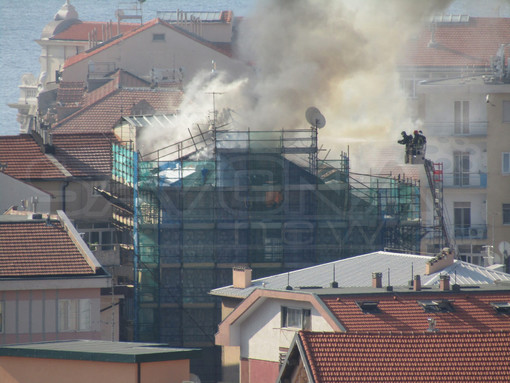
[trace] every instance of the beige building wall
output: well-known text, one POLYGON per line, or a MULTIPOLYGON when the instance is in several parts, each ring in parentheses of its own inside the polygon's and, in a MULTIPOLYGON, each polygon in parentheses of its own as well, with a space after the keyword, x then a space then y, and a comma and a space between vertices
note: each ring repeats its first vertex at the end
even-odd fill
MULTIPOLYGON (((101 339, 100 298, 100 284, 93 288, 79 288, 81 281, 69 279, 67 280, 48 280, 29 283, 29 282, 10 283, 10 290, 3 284, 0 288, 1 319, 2 323, 0 334, 0 344, 12 344, 71 339, 101 339), (87 320, 89 324, 86 328, 78 329, 72 325, 65 330, 58 322, 62 320, 61 307, 58 303, 63 300, 76 302, 76 310, 78 310, 80 299, 88 307, 87 312, 81 312, 83 324, 87 320), (76 284, 76 288, 71 288, 72 284, 76 284), (41 288, 44 283, 45 287, 41 288)), ((68 313, 67 317, 69 321, 79 320, 79 314, 75 318, 73 313, 68 313)), ((96 283, 105 284, 105 280, 101 277, 101 280, 84 282, 86 284, 96 283)))
POLYGON ((180 383, 189 380, 189 360, 184 360, 141 363, 121 363, 50 359, 0 356, 0 382, 5 383, 67 383, 71 382, 76 383, 122 383, 180 383))
POLYGON ((491 246, 494 253, 494 263, 503 263, 505 260, 505 251, 507 252, 506 257, 510 254, 510 224, 503 224, 503 205, 506 204, 510 205, 510 173, 503 173, 503 153, 510 153, 510 94, 506 93, 490 94, 490 101, 487 105, 489 120, 487 139, 488 176, 487 189, 487 207, 488 241, 491 246))
POLYGON ((95 54, 65 68, 63 75, 64 81, 84 81, 93 67, 93 73, 98 73, 106 68, 111 69, 107 64, 115 63, 115 68, 121 68, 150 82, 152 69, 175 69, 177 73, 181 67, 184 71, 183 82, 189 82, 199 72, 203 70, 210 72, 213 68, 213 60, 217 71, 225 71, 233 76, 237 76, 247 71, 247 65, 237 60, 233 59, 162 24, 157 24, 147 29, 105 49, 99 51, 95 54), (152 39, 155 34, 164 36, 164 41, 152 39))

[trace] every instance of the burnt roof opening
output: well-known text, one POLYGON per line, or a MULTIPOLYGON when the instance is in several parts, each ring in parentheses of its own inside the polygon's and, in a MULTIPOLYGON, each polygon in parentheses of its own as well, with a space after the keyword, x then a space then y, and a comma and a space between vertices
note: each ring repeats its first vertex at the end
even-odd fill
POLYGON ((368 314, 375 314, 380 312, 381 311, 378 306, 379 302, 377 301, 356 301, 357 306, 361 309, 363 313, 368 314))
POLYGON ((420 300, 416 302, 423 308, 425 312, 429 313, 440 312, 454 312, 453 301, 443 299, 441 300, 420 300))
POLYGON ((490 302, 491 305, 498 314, 510 314, 510 302, 490 302))

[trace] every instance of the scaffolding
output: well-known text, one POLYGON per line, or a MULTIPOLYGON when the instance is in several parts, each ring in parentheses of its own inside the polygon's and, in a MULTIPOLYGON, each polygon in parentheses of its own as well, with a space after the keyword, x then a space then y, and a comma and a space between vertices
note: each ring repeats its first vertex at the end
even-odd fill
POLYGON ((420 246, 420 185, 413 180, 349 173, 349 157, 343 152, 337 160, 319 159, 316 129, 276 131, 263 131, 216 129, 205 130, 197 126, 187 139, 144 155, 134 152, 132 142, 114 146, 112 200, 116 206, 113 217, 133 235, 135 300, 134 337, 136 341, 157 341, 176 346, 211 348, 211 353, 205 355, 204 371, 218 371, 219 356, 214 348, 214 334, 220 319, 219 301, 207 293, 212 289, 232 284, 232 266, 247 266, 252 268, 254 278, 297 269, 386 248, 397 248, 416 253, 420 246))

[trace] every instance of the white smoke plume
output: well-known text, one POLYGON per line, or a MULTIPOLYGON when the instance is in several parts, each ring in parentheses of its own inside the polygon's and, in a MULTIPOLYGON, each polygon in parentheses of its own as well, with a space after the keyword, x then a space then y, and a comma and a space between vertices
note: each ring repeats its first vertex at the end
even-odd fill
POLYGON ((326 127, 320 131, 319 140, 328 146, 344 149, 349 145, 366 142, 373 148, 379 142, 395 142, 402 130, 413 129, 408 117, 406 100, 400 86, 396 69, 397 59, 405 43, 424 26, 423 22, 446 7, 451 2, 442 0, 426 1, 393 0, 389 1, 367 0, 334 1, 324 0, 261 0, 242 33, 240 43, 246 57, 256 65, 257 73, 251 97, 255 102, 248 119, 254 125, 271 129, 289 128, 306 126, 304 112, 308 106, 318 107, 327 120, 326 127))
MULTIPOLYGON (((336 154, 350 146, 358 145, 357 151, 351 150, 351 157, 362 154, 366 142, 373 153, 376 144, 395 143, 400 137, 400 131, 414 129, 413 122, 409 120, 405 95, 400 87, 397 71, 397 59, 405 43, 424 26, 425 21, 448 6, 451 1, 441 0, 416 1, 406 0, 259 0, 252 14, 241 24, 238 47, 242 59, 254 63, 254 76, 225 83, 226 76, 205 74, 194 79, 185 89, 186 97, 176 124, 184 135, 188 134, 186 128, 203 121, 212 108, 212 92, 221 93, 215 100, 217 110, 224 108, 234 109, 242 118, 245 124, 255 130, 273 130, 306 128, 305 111, 310 106, 318 107, 327 120, 326 127, 320 131, 319 141, 336 154)), ((181 138, 173 135, 172 142, 181 138)), ((152 141, 157 142, 158 138, 152 135, 152 141)))

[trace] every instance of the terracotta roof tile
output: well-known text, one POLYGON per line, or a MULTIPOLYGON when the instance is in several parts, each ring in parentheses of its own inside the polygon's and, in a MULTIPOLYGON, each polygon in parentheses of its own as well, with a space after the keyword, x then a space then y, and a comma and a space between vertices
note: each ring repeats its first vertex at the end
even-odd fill
POLYGON ((433 39, 436 45, 432 47, 428 45, 432 38, 432 28, 428 24, 417 37, 405 45, 404 53, 399 64, 403 66, 466 66, 470 65, 483 66, 490 65, 491 57, 496 55, 500 44, 510 42, 510 18, 488 18, 470 17, 469 22, 465 23, 438 23, 435 28, 433 39))
POLYGON ((111 148, 112 142, 116 142, 115 138, 113 134, 74 134, 72 135, 57 135, 53 136, 53 144, 55 148, 55 156, 58 160, 73 176, 80 177, 103 176, 109 176, 111 171, 111 148))
POLYGON ((12 177, 19 179, 62 179, 67 178, 42 152, 37 144, 29 134, 23 134, 15 136, 0 136, 0 163, 8 165, 4 172, 12 177))
POLYGON ((98 99, 56 124, 53 130, 53 135, 62 134, 91 133, 111 133, 116 124, 119 122, 122 116, 136 114, 144 114, 139 112, 137 107, 142 104, 151 109, 147 114, 159 113, 170 114, 175 113, 182 100, 182 92, 170 89, 130 88, 121 88, 108 93, 106 89, 102 98, 100 93, 95 93, 98 99))
POLYGON ((510 331, 510 314, 497 314, 490 303, 499 301, 510 302, 510 292, 480 292, 470 291, 468 295, 464 292, 455 293, 450 291, 442 294, 438 293, 428 293, 384 295, 369 299, 358 296, 346 296, 338 297, 325 296, 321 298, 334 315, 342 324, 348 332, 355 331, 425 331, 428 327, 428 318, 436 318, 437 328, 443 331, 490 330, 497 331, 501 330, 510 331), (453 312, 427 312, 416 302, 426 300, 445 300, 452 301, 453 312), (373 300, 378 301, 378 312, 373 314, 364 313, 355 302, 365 300, 373 300))
MULTIPOLYGON (((89 33, 96 29, 97 32, 96 40, 103 41, 108 37, 107 31, 103 37, 103 30, 106 31, 108 27, 109 22, 83 22, 72 25, 64 31, 52 37, 51 40, 62 40, 85 41, 89 41, 89 33)), ((139 24, 133 23, 120 23, 120 33, 125 33, 139 26, 139 24)), ((118 30, 117 23, 111 23, 114 36, 119 34, 118 30)))
POLYGON ((483 381, 498 382, 510 382, 510 332, 504 332, 447 333, 393 334, 386 333, 376 334, 326 333, 300 332, 299 337, 314 378, 316 382, 406 382, 479 382, 483 381))
POLYGON ((76 106, 81 104, 85 91, 85 86, 84 82, 61 82, 57 91, 57 101, 62 105, 69 105, 76 106))
POLYGON ((20 223, 6 222, 0 223, 0 277, 43 276, 69 275, 76 274, 83 275, 95 273, 61 225, 59 221, 51 221, 51 225, 38 221, 30 221, 20 223))

